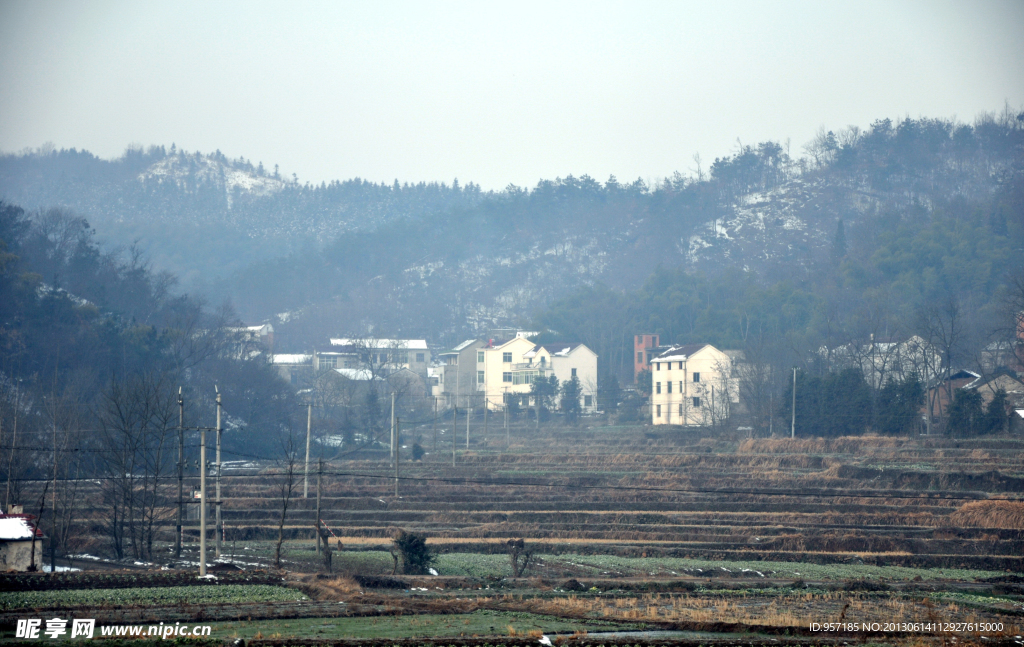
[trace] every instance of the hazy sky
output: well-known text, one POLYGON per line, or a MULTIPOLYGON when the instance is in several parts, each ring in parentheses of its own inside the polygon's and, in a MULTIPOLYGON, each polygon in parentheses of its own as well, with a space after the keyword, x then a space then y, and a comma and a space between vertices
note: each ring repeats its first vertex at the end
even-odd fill
POLYGON ((469 180, 493 189, 571 174, 651 180, 692 169, 698 151, 707 164, 743 144, 791 139, 795 155, 822 124, 832 130, 885 117, 954 117, 971 122, 979 112, 1024 107, 1024 1, 982 2, 565 2, 356 2, 15 2, 0 0, 0 149, 9 153, 48 142, 116 158, 129 143, 162 144, 247 158, 315 182, 359 176, 376 181, 469 180))

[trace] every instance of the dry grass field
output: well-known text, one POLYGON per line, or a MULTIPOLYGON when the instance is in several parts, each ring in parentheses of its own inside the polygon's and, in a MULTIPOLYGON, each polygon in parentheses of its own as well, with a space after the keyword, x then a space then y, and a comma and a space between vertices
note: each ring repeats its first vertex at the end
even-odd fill
MULTIPOLYGON (((453 468, 449 435, 432 452, 431 429, 417 430, 428 453, 420 462, 402 461, 398 497, 386 455, 367 453, 327 463, 322 483, 321 516, 345 545, 327 574, 314 549, 315 487, 302 499, 301 476, 286 520, 283 571, 272 569, 280 507, 277 466, 264 463, 258 472, 229 473, 224 479, 225 560, 267 585, 274 581, 301 594, 303 599, 136 605, 117 609, 99 604, 90 611, 112 623, 203 617, 221 627, 215 639, 279 643, 301 638, 337 640, 535 644, 543 632, 560 641, 599 644, 671 642, 701 644, 741 640, 746 644, 874 642, 887 644, 1020 643, 1024 616, 1024 439, 1004 436, 975 439, 858 437, 831 439, 748 439, 739 434, 585 425, 579 428, 514 429, 508 444, 503 430, 473 430, 467 451, 462 430, 453 468), (398 527, 428 537, 437 576, 394 576, 389 539, 398 527), (521 537, 534 558, 522 577, 513 578, 504 542, 521 537), (464 617, 466 630, 435 619, 464 617), (402 618, 379 624, 372 618, 402 618)), ((136 572, 194 565, 198 528, 189 523, 184 561, 175 563, 168 552, 173 521, 168 500, 159 550, 168 557, 132 567, 136 572)), ((92 496, 79 542, 83 553, 109 558, 99 499, 92 496)), ((21 611, 0 600, 0 627, 11 627, 21 611)), ((60 613, 59 595, 49 604, 44 597, 32 602, 39 613, 60 613)), ((130 565, 81 558, 73 566, 108 569, 130 565)))

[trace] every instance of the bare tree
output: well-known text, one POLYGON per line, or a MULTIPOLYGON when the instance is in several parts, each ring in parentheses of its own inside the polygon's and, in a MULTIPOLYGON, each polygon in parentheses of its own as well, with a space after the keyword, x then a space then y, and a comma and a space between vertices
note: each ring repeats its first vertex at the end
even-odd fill
POLYGON ((68 545, 72 538, 79 507, 80 479, 82 467, 80 450, 82 445, 82 420, 84 396, 83 380, 74 378, 58 390, 56 374, 50 394, 42 399, 41 413, 45 429, 43 435, 49 435, 51 454, 50 459, 51 485, 50 554, 51 571, 55 570, 57 553, 68 554, 68 545))
POLYGON ((150 372, 134 374, 123 380, 113 380, 102 394, 96 414, 100 428, 100 441, 104 450, 100 455, 106 474, 104 499, 108 507, 107 525, 117 558, 124 558, 128 545, 137 559, 151 559, 154 533, 161 508, 160 483, 172 457, 167 445, 177 424, 177 399, 166 374, 150 372))
POLYGON ((513 577, 517 578, 522 576, 528 568, 532 557, 532 552, 526 550, 525 541, 521 538, 517 539, 510 539, 506 544, 508 551, 513 577))
MULTIPOLYGON (((949 379, 955 363, 959 361, 963 343, 967 334, 965 318, 960 299, 955 294, 949 294, 945 300, 937 305, 930 305, 919 311, 919 326, 926 341, 937 349, 942 359, 941 373, 944 379, 947 402, 952 402, 953 396, 951 383, 949 379)), ((929 398, 929 412, 932 406, 931 398, 929 398)))
POLYGON ((293 436, 289 434, 284 444, 284 450, 285 456, 282 462, 282 467, 278 475, 280 479, 278 488, 280 505, 280 512, 278 532, 278 537, 275 548, 275 566, 282 569, 281 555, 284 538, 284 529, 290 504, 295 488, 298 457, 293 436))

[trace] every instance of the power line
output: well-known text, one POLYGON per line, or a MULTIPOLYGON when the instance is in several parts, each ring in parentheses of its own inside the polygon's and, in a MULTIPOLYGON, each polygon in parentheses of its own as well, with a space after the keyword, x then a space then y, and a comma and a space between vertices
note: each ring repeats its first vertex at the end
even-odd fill
MULTIPOLYGON (((649 486, 597 485, 527 481, 478 479, 459 477, 424 477, 400 476, 400 480, 420 482, 434 482, 458 485, 476 485, 502 487, 533 487, 553 489, 652 492, 675 494, 721 495, 736 495, 831 499, 842 498, 896 499, 932 501, 953 500, 997 500, 1020 501, 1024 499, 1009 497, 991 497, 983 493, 958 495, 946 493, 866 492, 835 490, 805 491, 726 488, 665 488, 649 486)), ((376 474, 353 472, 331 471, 324 475, 371 479, 394 480, 394 476, 390 474, 376 474)), ((254 474, 224 474, 222 478, 248 479, 257 478, 280 478, 288 475, 277 473, 254 474)), ((57 481, 95 481, 128 480, 129 477, 98 476, 81 478, 58 478, 57 481)), ((133 478, 139 480, 176 480, 177 476, 138 476, 133 478)), ((26 482, 50 482, 53 478, 13 478, 12 481, 26 482)))

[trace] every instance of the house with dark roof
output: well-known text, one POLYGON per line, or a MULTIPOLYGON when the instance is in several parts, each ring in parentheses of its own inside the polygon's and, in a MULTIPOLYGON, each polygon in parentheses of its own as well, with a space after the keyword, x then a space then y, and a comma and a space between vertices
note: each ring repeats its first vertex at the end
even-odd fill
POLYGON ((652 383, 651 408, 652 425, 713 426, 726 420, 739 402, 738 380, 735 376, 730 355, 708 344, 697 343, 670 347, 651 360, 652 383))
POLYGON ((976 381, 981 377, 978 373, 969 370, 964 369, 950 372, 948 377, 937 377, 928 383, 926 393, 926 403, 922 408, 922 414, 927 415, 930 406, 931 411, 931 419, 936 420, 944 417, 957 389, 976 381))

